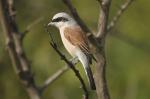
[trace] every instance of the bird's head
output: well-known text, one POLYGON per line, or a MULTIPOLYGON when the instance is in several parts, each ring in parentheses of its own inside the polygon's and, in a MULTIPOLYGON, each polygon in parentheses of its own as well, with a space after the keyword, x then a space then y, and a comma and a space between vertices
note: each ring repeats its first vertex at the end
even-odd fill
POLYGON ((60 28, 69 26, 74 25, 76 24, 75 20, 70 16, 66 13, 64 12, 60 12, 62 13, 58 13, 54 15, 50 23, 48 23, 48 26, 55 26, 60 29, 60 28))

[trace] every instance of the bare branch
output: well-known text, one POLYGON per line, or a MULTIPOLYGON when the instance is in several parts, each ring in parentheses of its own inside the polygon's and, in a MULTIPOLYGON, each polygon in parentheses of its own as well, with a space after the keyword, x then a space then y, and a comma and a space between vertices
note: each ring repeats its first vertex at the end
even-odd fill
POLYGON ((40 99, 41 97, 41 95, 34 81, 34 78, 32 74, 30 69, 30 65, 27 59, 22 46, 19 38, 20 36, 20 32, 18 30, 17 23, 16 25, 15 18, 15 12, 13 4, 13 0, 0 0, 0 9, 1 21, 3 28, 6 40, 7 47, 9 54, 10 57, 16 73, 19 77, 21 82, 25 87, 27 92, 31 99, 40 99))
POLYGON ((96 90, 98 98, 99 99, 110 99, 110 97, 107 85, 106 74, 106 64, 105 49, 104 50, 105 46, 105 41, 107 32, 107 28, 109 13, 109 9, 111 2, 111 0, 99 0, 100 7, 100 11, 98 25, 98 32, 96 36, 99 43, 100 48, 98 47, 96 47, 96 57, 98 62, 96 64, 95 78, 96 86, 97 90, 96 90))
POLYGON ((109 9, 111 1, 112 0, 98 0, 100 5, 100 12, 99 17, 98 28, 98 32, 96 36, 100 41, 100 39, 105 37, 107 33, 106 32, 106 28, 108 27, 106 27, 108 20, 109 13, 109 9))
POLYGON ((46 88, 56 80, 60 77, 67 71, 69 70, 69 67, 68 66, 64 66, 64 67, 60 69, 46 80, 43 85, 42 84, 41 90, 44 90, 46 88))
POLYGON ((134 0, 126 0, 126 2, 125 3, 121 5, 120 9, 118 10, 116 14, 113 18, 109 25, 107 27, 107 32, 111 31, 111 29, 115 26, 117 22, 120 18, 121 16, 127 9, 132 3, 134 0))
POLYGON ((61 59, 65 61, 68 67, 72 69, 76 76, 79 80, 81 84, 82 88, 84 92, 84 99, 88 99, 88 91, 84 82, 79 72, 75 67, 73 63, 66 58, 59 50, 57 46, 54 42, 50 42, 50 44, 57 53, 61 58, 61 59))

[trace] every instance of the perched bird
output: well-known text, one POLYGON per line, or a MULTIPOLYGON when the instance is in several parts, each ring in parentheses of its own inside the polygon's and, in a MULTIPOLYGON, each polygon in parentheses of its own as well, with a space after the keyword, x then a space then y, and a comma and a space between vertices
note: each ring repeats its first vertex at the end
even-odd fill
POLYGON ((71 55, 73 57, 77 57, 82 64, 86 73, 91 89, 94 90, 96 89, 94 80, 93 75, 91 70, 90 65, 92 61, 92 57, 93 58, 91 53, 90 52, 90 51, 86 35, 85 34, 83 31, 74 19, 66 13, 64 12, 60 12, 62 13, 58 13, 54 15, 50 23, 48 23, 48 26, 54 26, 58 28, 60 32, 61 38, 64 45, 67 50, 71 55))

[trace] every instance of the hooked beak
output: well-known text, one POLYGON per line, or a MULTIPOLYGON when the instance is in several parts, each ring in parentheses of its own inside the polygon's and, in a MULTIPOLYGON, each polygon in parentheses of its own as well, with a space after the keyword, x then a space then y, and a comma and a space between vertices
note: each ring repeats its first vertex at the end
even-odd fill
POLYGON ((53 22, 49 22, 47 26, 53 26, 55 24, 53 22))

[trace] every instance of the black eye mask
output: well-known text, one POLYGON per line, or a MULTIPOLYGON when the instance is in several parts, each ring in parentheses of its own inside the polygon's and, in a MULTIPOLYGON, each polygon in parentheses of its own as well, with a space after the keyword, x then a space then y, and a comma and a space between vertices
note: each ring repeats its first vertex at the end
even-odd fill
POLYGON ((65 22, 69 20, 63 17, 59 17, 57 18, 52 20, 52 22, 65 22))

